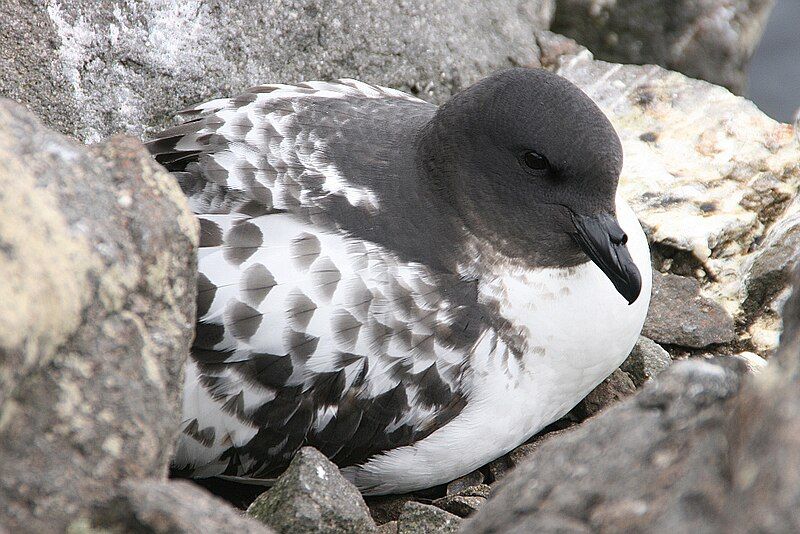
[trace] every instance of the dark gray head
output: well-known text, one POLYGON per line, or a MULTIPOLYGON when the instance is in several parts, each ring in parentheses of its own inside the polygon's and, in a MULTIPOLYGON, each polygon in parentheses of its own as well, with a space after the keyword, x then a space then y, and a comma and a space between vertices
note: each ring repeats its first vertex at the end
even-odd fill
POLYGON ((437 198, 452 209, 470 232, 492 242, 505 256, 526 259, 538 266, 563 267, 578 265, 590 259, 599 265, 629 303, 637 298, 641 285, 640 276, 625 246, 627 238, 615 219, 615 196, 622 163, 622 150, 619 138, 607 118, 586 94, 564 78, 544 70, 519 68, 501 72, 487 78, 458 94, 440 109, 421 133, 419 146, 420 162, 437 198))

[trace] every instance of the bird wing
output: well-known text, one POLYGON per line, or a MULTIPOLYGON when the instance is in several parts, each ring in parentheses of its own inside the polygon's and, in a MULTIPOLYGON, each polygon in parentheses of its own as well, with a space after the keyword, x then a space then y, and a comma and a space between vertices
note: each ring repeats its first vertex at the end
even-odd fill
POLYGON ((279 473, 302 445, 313 445, 341 466, 359 464, 378 452, 419 441, 454 418, 466 405, 465 374, 469 372, 469 351, 482 330, 474 283, 404 256, 361 232, 393 221, 380 206, 398 184, 388 183, 383 173, 368 177, 351 169, 379 168, 395 140, 386 138, 386 121, 430 116, 432 106, 403 93, 351 81, 333 84, 314 82, 297 86, 263 86, 236 98, 212 101, 183 112, 188 121, 159 135, 147 145, 158 160, 177 175, 201 224, 197 334, 186 375, 183 433, 174 463, 196 476, 226 475, 265 478, 279 473), (345 163, 333 155, 341 146, 351 146, 354 131, 376 146, 351 150, 345 163))

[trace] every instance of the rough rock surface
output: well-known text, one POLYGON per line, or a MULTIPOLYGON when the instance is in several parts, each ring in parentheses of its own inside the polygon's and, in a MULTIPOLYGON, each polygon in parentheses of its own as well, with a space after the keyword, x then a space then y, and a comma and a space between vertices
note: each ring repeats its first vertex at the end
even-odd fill
POLYGON ((96 507, 92 512, 91 520, 82 519, 72 525, 72 532, 79 531, 81 526, 88 527, 96 532, 143 532, 155 534, 225 533, 234 534, 268 534, 272 532, 269 528, 255 520, 247 517, 224 501, 213 496, 193 483, 185 481, 164 481, 153 479, 136 481, 124 481, 113 499, 96 507))
POLYGON ((255 500, 248 509, 249 514, 281 533, 301 534, 306 533, 332 533, 346 532, 356 534, 374 532, 376 527, 368 509, 357 489, 341 475, 337 467, 318 451, 310 447, 304 447, 295 456, 287 470, 282 474, 274 486, 255 500))
POLYGON ((552 30, 573 38, 590 49, 598 58, 616 63, 657 64, 693 77, 703 79, 726 87, 739 94, 743 93, 747 78, 746 69, 759 41, 775 0, 675 0, 668 2, 661 0, 557 0, 557 8, 552 30))
MULTIPOLYGON (((617 65, 594 60, 591 54, 545 32, 536 39, 547 66, 578 85, 604 110, 620 135, 625 155, 619 193, 626 198, 638 215, 649 238, 657 270, 698 279, 702 295, 720 303, 739 325, 755 325, 749 329, 738 328, 737 341, 746 349, 765 355, 776 347, 776 335, 760 336, 758 316, 764 309, 744 309, 748 259, 757 253, 769 232, 791 212, 791 202, 800 187, 800 149, 791 126, 774 122, 751 103, 722 88, 653 66, 617 65)), ((779 294, 784 288, 789 266, 783 266, 769 294, 779 294)))
POLYGON ((734 322, 723 307, 712 300, 701 296, 699 282, 693 278, 670 274, 654 273, 651 303, 642 333, 646 337, 660 343, 691 348, 702 348, 712 345, 730 342, 735 339, 734 322))
POLYGON ((620 369, 616 369, 612 374, 605 379, 571 410, 567 417, 573 417, 579 421, 591 416, 635 392, 636 387, 630 376, 624 371, 620 369))
POLYGON ((458 517, 439 508, 434 506, 413 502, 408 502, 404 507, 402 512, 397 522, 397 534, 446 534, 455 533, 458 529, 462 520, 458 517))
POLYGON ((697 359, 676 363, 634 397, 610 409, 581 426, 543 444, 524 465, 495 490, 494 495, 465 527, 464 532, 561 532, 623 531, 628 532, 796 532, 800 527, 800 365, 800 269, 795 276, 795 292, 785 306, 785 330, 773 364, 759 374, 742 380, 742 362, 736 357, 706 361, 697 359))
POLYGON ((122 3, 109 0, 54 0, 46 3, 33 0, 3 0, 0 11, 0 93, 25 103, 49 124, 84 141, 96 141, 118 131, 140 135, 149 128, 160 127, 177 110, 206 99, 236 93, 256 84, 350 77, 410 91, 439 102, 495 69, 530 63, 537 55, 533 30, 549 28, 554 0, 458 0, 389 2, 385 0, 294 0, 275 2, 189 0, 182 2, 135 0, 122 3))
POLYGON ((62 530, 68 522, 78 519, 92 503, 106 498, 114 483, 128 477, 164 477, 178 426, 182 368, 193 334, 194 312, 196 224, 174 179, 153 162, 139 142, 122 136, 86 149, 47 129, 19 105, 0 99, 0 280, 0 432, 0 523, 13 532, 62 530))
POLYGON ((631 353, 626 360, 621 366, 620 369, 626 372, 631 378, 636 387, 640 387, 645 383, 659 374, 671 365, 672 361, 669 353, 663 348, 655 342, 641 335, 631 353))

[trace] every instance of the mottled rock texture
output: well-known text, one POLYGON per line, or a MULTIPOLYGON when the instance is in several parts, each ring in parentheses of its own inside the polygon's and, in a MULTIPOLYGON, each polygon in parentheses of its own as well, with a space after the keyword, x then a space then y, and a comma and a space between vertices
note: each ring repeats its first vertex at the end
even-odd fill
POLYGON ((59 531, 82 515, 92 503, 107 498, 117 481, 130 477, 164 477, 178 426, 182 368, 193 335, 194 313, 196 224, 174 179, 153 163, 139 141, 119 136, 87 149, 44 127, 19 105, 0 99, 0 280, 0 440, 0 524, 15 532, 59 531))
POLYGON ((647 337, 659 343, 692 348, 702 348, 711 345, 730 342, 735 339, 734 322, 722 306, 712 300, 700 296, 700 285, 696 279, 670 274, 654 273, 653 287, 651 303, 642 333, 647 337))
POLYGON ((655 342, 641 335, 631 353, 626 360, 621 366, 620 369, 626 372, 631 378, 636 387, 640 387, 645 383, 659 374, 671 365, 672 361, 669 353, 655 342))
POLYGON ((114 498, 96 507, 92 512, 91 520, 82 519, 72 525, 73 532, 79 531, 81 526, 95 529, 94 532, 132 532, 152 534, 182 534, 205 533, 238 534, 268 534, 272 532, 269 528, 255 520, 247 517, 224 501, 213 496, 193 483, 185 481, 166 481, 154 479, 127 481, 122 483, 114 498))
POLYGON ((747 78, 746 69, 759 41, 775 0, 614 0, 557 0, 557 8, 552 30, 573 38, 590 49, 598 58, 616 63, 657 64, 693 77, 702 79, 727 87, 740 95, 744 90, 747 78))
POLYGON ((397 534, 448 534, 457 532, 461 522, 460 518, 437 507, 415 502, 407 502, 397 522, 397 534))
POLYGON ((273 487, 256 499, 248 509, 248 514, 268 525, 278 532, 290 534, 347 532, 355 534, 375 532, 376 527, 369 510, 357 489, 341 475, 337 467, 318 451, 310 447, 305 447, 297 453, 289 466, 273 487))
POLYGON ((254 0, 210 1, 131 0, 123 3, 109 0, 3 0, 0 9, 0 94, 25 103, 49 124, 84 141, 96 141, 118 131, 138 135, 164 125, 171 114, 187 105, 218 96, 227 96, 258 84, 349 77, 414 92, 437 103, 446 100, 453 91, 466 87, 495 69, 528 64, 538 56, 533 31, 549 27, 554 0, 457 0, 388 2, 384 0, 290 0, 272 3, 254 0))

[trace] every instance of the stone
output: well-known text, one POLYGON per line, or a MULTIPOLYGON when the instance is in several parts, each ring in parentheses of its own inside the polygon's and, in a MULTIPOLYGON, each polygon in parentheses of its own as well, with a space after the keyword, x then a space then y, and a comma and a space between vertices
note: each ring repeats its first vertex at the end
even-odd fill
POLYGON ((0 99, 0 280, 0 436, 0 503, 0 523, 13 532, 63 531, 69 523, 80 520, 94 504, 106 500, 116 483, 127 478, 164 477, 179 426, 182 370, 193 336, 198 227, 175 180, 153 161, 138 141, 119 136, 87 148, 47 129, 20 105, 0 99))
POLYGON ((114 498, 98 506, 93 510, 90 525, 93 532, 137 532, 157 534, 188 534, 198 532, 241 534, 270 534, 272 530, 257 521, 243 515, 229 504, 188 481, 166 481, 154 479, 129 480, 122 483, 114 498))
POLYGON ((732 493, 726 508, 730 526, 742 532, 800 532, 800 414, 800 269, 794 269, 794 292, 784 306, 784 327, 779 348, 768 366, 752 380, 736 400, 727 433, 729 449, 724 451, 729 459, 732 493))
POLYGON ((594 415, 602 410, 635 392, 636 387, 630 376, 624 370, 617 369, 596 387, 570 411, 567 417, 580 421, 594 415))
POLYGON ((736 338, 733 320, 721 305, 700 295, 700 283, 692 278, 655 272, 651 303, 642 333, 646 337, 659 343, 691 348, 702 348, 712 345, 731 342, 736 338))
POLYGON ((392 521, 379 525, 377 528, 377 534, 397 534, 398 530, 398 526, 397 521, 392 521))
POLYGON ((341 475, 338 468, 316 449, 306 446, 297 453, 287 469, 278 479, 274 486, 255 500, 248 509, 247 513, 280 533, 302 534, 307 533, 332 533, 346 532, 355 534, 375 532, 376 527, 368 508, 357 489, 341 475))
POLYGON ((431 503, 435 506, 455 515, 463 518, 473 514, 486 502, 486 497, 479 496, 455 495, 449 495, 435 500, 431 503))
POLYGON ((588 47, 600 59, 617 63, 655 64, 726 87, 735 93, 742 94, 746 86, 748 64, 759 42, 775 0, 725 0, 708 2, 703 0, 678 0, 666 3, 658 0, 558 0, 552 30, 568 36, 588 47))
POLYGON ((776 346, 782 326, 780 309, 788 296, 787 286, 792 272, 800 257, 800 195, 794 198, 789 206, 767 231, 757 250, 746 259, 742 266, 742 282, 743 307, 748 317, 755 318, 747 328, 755 349, 762 353, 768 353, 776 346))
POLYGON ((646 337, 640 336, 630 355, 621 366, 620 369, 628 374, 637 388, 656 376, 672 364, 672 360, 669 353, 657 343, 646 337))
MULTIPOLYGON (((547 440, 564 432, 566 429, 561 429, 553 430, 548 427, 525 443, 519 446, 510 452, 494 460, 485 466, 485 470, 488 471, 488 482, 492 484, 496 483, 504 477, 515 467, 520 464, 542 444, 547 440)), ((576 424, 563 417, 558 423, 566 423, 572 426, 576 424)))
POLYGON ((474 471, 447 484, 446 493, 447 495, 458 494, 464 490, 471 487, 482 484, 484 480, 484 476, 482 472, 478 471, 474 471))
POLYGON ((26 104, 51 126, 87 142, 95 142, 119 131, 139 136, 163 128, 174 111, 216 97, 233 95, 255 85, 350 77, 411 92, 435 102, 445 102, 453 92, 470 85, 492 71, 535 61, 538 54, 533 31, 549 28, 555 0, 443 0, 433 3, 417 0, 398 2, 383 0, 295 0, 255 3, 245 0, 222 2, 191 0, 179 3, 134 1, 122 3, 110 0, 55 0, 42 6, 32 0, 4 0, 0 11, 0 93, 26 104))
MULTIPOLYGON (((755 325, 763 309, 744 309, 743 265, 751 255, 757 254, 770 228, 787 213, 800 187, 800 150, 792 126, 778 123, 766 116, 751 103, 719 87, 656 66, 618 65, 595 60, 589 51, 556 54, 549 68, 573 82, 590 96, 608 116, 620 136, 625 156, 618 192, 636 212, 650 241, 655 268, 662 272, 692 277, 700 281, 700 295, 719 303, 739 325, 755 325)), ((739 350, 751 350, 761 355, 777 346, 777 337, 749 347, 749 334, 740 328, 737 335, 741 344, 739 350)), ((782 294, 780 284, 775 284, 770 293, 782 294)))
POLYGON ((401 494, 397 495, 369 496, 364 499, 370 510, 371 516, 378 525, 397 520, 406 502, 414 500, 414 494, 401 494))
POLYGON ((714 360, 692 360, 677 362, 635 395, 611 407, 580 425, 546 441, 495 490, 492 497, 464 526, 464 531, 472 533, 505 532, 612 532, 633 531, 664 532, 712 532, 718 499, 726 483, 720 467, 725 459, 716 455, 716 447, 725 442, 724 425, 727 414, 724 406, 739 390, 745 372, 741 363, 728 357, 714 360), (696 456, 686 454, 686 449, 692 447, 707 453, 696 456))
POLYGON ((457 532, 462 521, 459 517, 433 506, 411 501, 406 503, 400 516, 397 522, 397 534, 448 534, 457 532))

